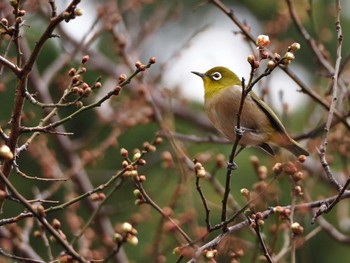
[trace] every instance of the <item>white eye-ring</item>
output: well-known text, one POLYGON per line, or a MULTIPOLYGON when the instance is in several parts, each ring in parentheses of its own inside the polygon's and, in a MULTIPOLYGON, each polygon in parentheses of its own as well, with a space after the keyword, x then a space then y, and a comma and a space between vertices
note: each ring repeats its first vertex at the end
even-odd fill
POLYGON ((215 72, 211 74, 212 78, 215 80, 220 80, 222 77, 221 73, 217 72, 215 72))

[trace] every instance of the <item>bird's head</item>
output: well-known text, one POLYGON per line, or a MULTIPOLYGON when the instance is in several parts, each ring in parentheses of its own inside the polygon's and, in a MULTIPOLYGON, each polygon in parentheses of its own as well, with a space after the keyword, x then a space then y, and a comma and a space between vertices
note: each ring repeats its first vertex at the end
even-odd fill
POLYGON ((197 75, 202 78, 204 84, 205 96, 206 99, 209 99, 214 96, 219 92, 224 89, 229 88, 235 85, 241 85, 241 82, 237 75, 227 68, 226 67, 222 67, 218 66, 220 67, 215 67, 211 69, 204 73, 201 73, 192 71, 193 74, 197 75))

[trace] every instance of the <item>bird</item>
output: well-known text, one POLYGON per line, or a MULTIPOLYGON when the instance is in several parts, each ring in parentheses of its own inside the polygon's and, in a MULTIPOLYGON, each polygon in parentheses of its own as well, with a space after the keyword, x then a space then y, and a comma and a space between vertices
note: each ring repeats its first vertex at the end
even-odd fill
MULTIPOLYGON (((246 147, 254 146, 259 147, 270 155, 275 156, 275 151, 272 146, 278 146, 286 149, 297 157, 301 155, 309 156, 309 153, 302 146, 290 137, 282 123, 272 109, 260 98, 251 90, 244 100, 243 108, 240 117, 240 124, 243 134, 239 142, 241 148, 237 154, 246 147)), ((204 86, 204 107, 207 115, 212 125, 230 141, 235 142, 237 134, 237 114, 240 107, 242 92, 242 83, 236 74, 226 67, 217 66, 204 73, 193 71, 190 72, 202 78, 204 86)))

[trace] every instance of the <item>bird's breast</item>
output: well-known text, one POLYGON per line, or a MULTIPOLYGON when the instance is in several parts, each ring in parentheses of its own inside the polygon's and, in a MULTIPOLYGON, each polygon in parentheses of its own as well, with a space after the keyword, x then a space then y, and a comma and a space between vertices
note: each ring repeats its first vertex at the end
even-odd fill
MULTIPOLYGON (((221 92, 210 99, 205 99, 205 109, 208 116, 214 127, 218 130, 231 141, 235 141, 236 137, 235 126, 237 126, 237 114, 239 110, 241 97, 241 88, 231 88, 221 92)), ((245 100, 241 117, 241 126, 244 130, 244 134, 241 139, 240 143, 244 145, 257 145, 267 141, 270 135, 268 130, 265 127, 271 126, 267 117, 250 97, 248 95, 245 100)))

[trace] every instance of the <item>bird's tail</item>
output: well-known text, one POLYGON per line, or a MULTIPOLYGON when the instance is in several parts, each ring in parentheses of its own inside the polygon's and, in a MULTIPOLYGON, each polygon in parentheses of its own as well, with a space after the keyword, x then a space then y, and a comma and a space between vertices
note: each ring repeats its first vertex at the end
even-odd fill
POLYGON ((309 155, 308 151, 303 148, 300 144, 293 140, 292 139, 291 144, 285 146, 285 148, 295 155, 297 157, 301 155, 309 156, 309 155))

